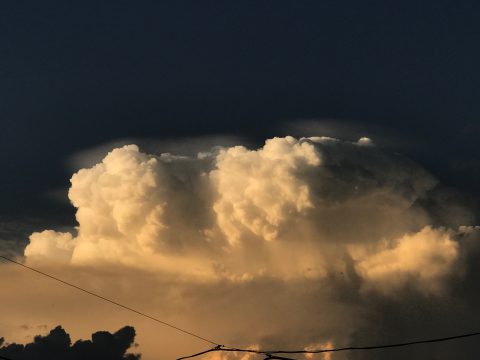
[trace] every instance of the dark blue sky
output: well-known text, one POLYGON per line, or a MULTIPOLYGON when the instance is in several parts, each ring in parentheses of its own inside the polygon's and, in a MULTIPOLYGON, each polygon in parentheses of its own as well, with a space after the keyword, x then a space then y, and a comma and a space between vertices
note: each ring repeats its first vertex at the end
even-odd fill
POLYGON ((71 220, 72 210, 45 197, 45 192, 68 185, 69 171, 65 166, 66 159, 78 151, 119 138, 166 138, 214 134, 241 135, 253 141, 288 133, 283 124, 312 119, 332 119, 348 123, 381 144, 388 145, 388 140, 375 137, 375 131, 392 135, 397 139, 396 148, 424 165, 448 185, 476 194, 480 173, 479 138, 480 101, 480 46, 480 3, 476 1, 189 1, 31 1, 13 0, 0 3, 0 138, 1 186, 0 217, 21 216, 71 220))

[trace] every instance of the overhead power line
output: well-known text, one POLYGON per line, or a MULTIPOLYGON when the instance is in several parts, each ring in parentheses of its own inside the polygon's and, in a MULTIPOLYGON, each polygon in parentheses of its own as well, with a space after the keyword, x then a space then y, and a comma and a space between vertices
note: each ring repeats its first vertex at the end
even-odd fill
POLYGON ((250 349, 232 348, 223 346, 219 346, 191 355, 178 358, 177 360, 181 360, 200 356, 212 352, 222 351, 223 352, 236 352, 251 353, 268 356, 265 359, 283 359, 288 360, 289 358, 278 356, 280 354, 314 354, 347 351, 370 350, 400 347, 431 343, 442 342, 476 336, 480 335, 480 332, 474 332, 446 337, 425 339, 407 342, 389 344, 366 346, 355 346, 329 349, 307 350, 256 350, 250 349))
POLYGON ((124 309, 132 312, 166 326, 176 330, 183 333, 217 346, 220 344, 218 343, 196 334, 159 319, 152 316, 120 303, 95 293, 51 275, 34 268, 26 265, 4 256, 0 255, 0 257, 4 260, 20 266, 24 268, 49 278, 68 286, 85 293, 124 309))

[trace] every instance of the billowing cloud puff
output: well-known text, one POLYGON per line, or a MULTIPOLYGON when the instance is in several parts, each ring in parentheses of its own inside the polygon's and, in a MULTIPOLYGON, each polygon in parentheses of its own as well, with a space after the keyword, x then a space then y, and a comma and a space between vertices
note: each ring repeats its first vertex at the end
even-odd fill
POLYGON ((448 224, 451 230, 431 226, 439 222, 435 214, 449 212, 437 204, 432 211, 433 195, 436 191, 436 180, 419 166, 397 154, 390 154, 374 146, 370 139, 363 138, 353 143, 325 137, 301 138, 286 137, 269 139, 262 148, 253 150, 238 146, 201 152, 196 156, 152 155, 142 153, 136 145, 129 145, 112 150, 98 165, 78 171, 72 178, 69 198, 77 210, 78 229, 75 235, 50 231, 32 234, 25 252, 28 261, 50 260, 75 264, 111 263, 163 271, 188 277, 193 276, 211 281, 222 279, 247 281, 261 277, 270 278, 320 280, 336 274, 345 274, 351 282, 362 281, 362 288, 389 295, 409 285, 424 293, 440 293, 460 262, 456 228, 461 225, 470 225, 457 215, 457 223, 448 224))
MULTIPOLYGON (((419 232, 412 234, 407 234, 402 237, 391 242, 383 242, 370 254, 362 256, 353 252, 357 271, 367 282, 366 286, 388 293, 397 290, 410 283, 425 293, 440 291, 442 280, 454 272, 454 265, 459 253, 459 245, 453 238, 453 232, 442 229, 434 229, 426 227, 419 232)), ((360 252, 367 250, 363 248, 360 252)))
POLYGON ((72 234, 68 233, 58 232, 51 230, 44 230, 46 231, 33 233, 30 237, 30 242, 25 251, 25 256, 32 258, 42 258, 53 259, 60 262, 68 262, 71 258, 72 251, 75 245, 75 241, 73 239, 72 234))
POLYGON ((244 235, 254 234, 268 241, 276 238, 280 227, 312 206, 309 183, 302 178, 302 173, 311 168, 320 165, 320 156, 312 143, 299 141, 290 137, 267 140, 264 147, 258 150, 249 150, 242 146, 238 146, 223 150, 216 156, 216 168, 209 173, 218 196, 213 205, 219 226, 229 241, 234 244, 244 235))
POLYGON ((103 256, 116 258, 129 257, 129 254, 147 250, 152 235, 162 241, 162 232, 168 227, 164 220, 165 196, 165 181, 160 181, 163 169, 155 157, 140 153, 136 145, 130 145, 113 151, 99 164, 90 169, 82 169, 72 177, 69 197, 73 205, 78 208, 76 216, 80 226, 78 230, 78 243, 73 254, 74 260, 92 256, 93 253, 99 252, 103 256))

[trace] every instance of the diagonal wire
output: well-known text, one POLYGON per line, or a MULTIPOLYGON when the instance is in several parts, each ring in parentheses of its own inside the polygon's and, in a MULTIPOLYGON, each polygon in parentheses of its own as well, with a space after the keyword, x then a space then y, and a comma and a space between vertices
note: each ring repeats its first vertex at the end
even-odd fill
POLYGON ((217 346, 219 345, 218 343, 196 334, 154 317, 142 312, 95 293, 51 275, 11 259, 4 256, 0 255, 0 258, 12 263, 20 266, 61 283, 68 286, 88 294, 102 300, 110 303, 116 306, 132 312, 149 319, 166 326, 196 338, 217 346))

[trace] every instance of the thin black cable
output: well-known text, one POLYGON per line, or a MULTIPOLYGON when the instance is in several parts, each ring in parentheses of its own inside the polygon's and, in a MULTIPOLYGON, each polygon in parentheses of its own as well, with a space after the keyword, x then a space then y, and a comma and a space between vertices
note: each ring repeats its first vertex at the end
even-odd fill
POLYGON ((0 254, 0 258, 42 275, 61 283, 93 296, 110 303, 127 310, 169 327, 188 335, 192 336, 209 343, 217 346, 221 345, 218 343, 188 331, 144 313, 127 306, 123 305, 119 303, 80 287, 58 278, 26 265, 1 255, 0 254))
POLYGON ((0 359, 5 360, 12 360, 12 359, 5 357, 1 355, 0 354, 0 359))
POLYGON ((408 342, 391 344, 369 346, 359 347, 351 346, 353 347, 348 347, 332 349, 313 350, 309 351, 305 350, 295 351, 276 351, 271 353, 284 354, 292 354, 309 353, 313 354, 317 353, 332 352, 344 351, 353 350, 369 350, 386 348, 401 347, 421 344, 441 342, 448 341, 475 336, 479 336, 480 332, 473 332, 475 333, 470 333, 440 338, 427 339, 408 342))
POLYGON ((219 351, 230 352, 241 352, 252 353, 262 355, 267 355, 267 358, 279 359, 274 355, 279 354, 314 354, 332 352, 363 350, 370 350, 387 348, 400 347, 422 344, 440 342, 476 336, 480 335, 480 332, 473 332, 475 333, 470 333, 439 338, 427 339, 407 342, 390 344, 367 346, 355 346, 330 349, 306 350, 270 350, 272 351, 235 348, 219 346, 202 352, 187 356, 178 358, 177 360, 181 360, 196 357, 211 352, 219 351))

